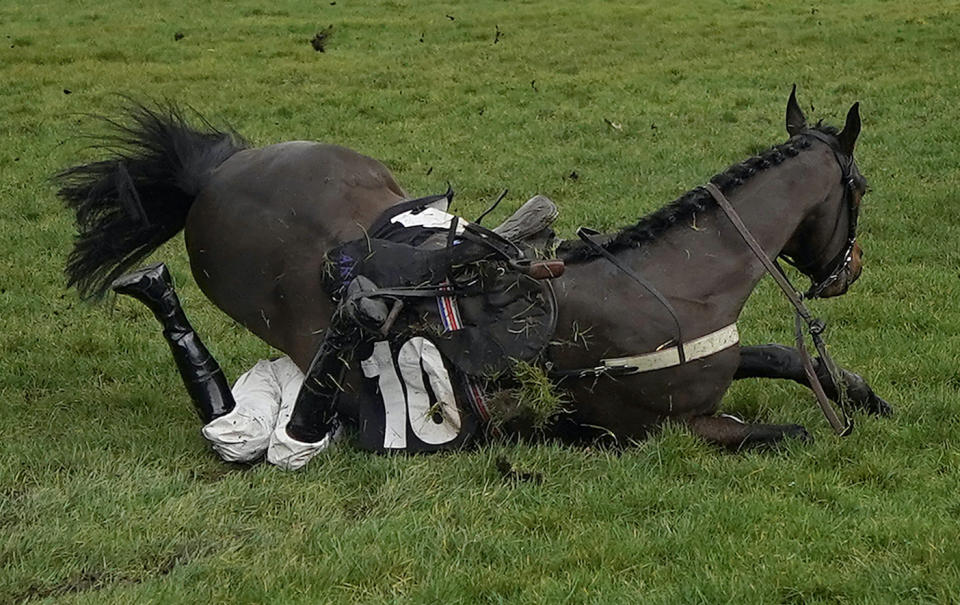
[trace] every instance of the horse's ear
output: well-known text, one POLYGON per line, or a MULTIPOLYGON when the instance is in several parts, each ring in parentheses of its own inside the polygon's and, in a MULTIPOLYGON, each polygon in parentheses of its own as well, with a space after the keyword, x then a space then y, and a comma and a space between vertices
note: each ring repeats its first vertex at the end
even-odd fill
POLYGON ((796 85, 794 84, 787 104, 786 115, 786 127, 788 134, 792 137, 806 129, 807 125, 806 119, 796 99, 796 85))
POLYGON ((845 125, 843 129, 837 136, 839 146, 841 151, 848 155, 852 155, 856 141, 861 129, 861 119, 859 113, 859 104, 857 101, 850 109, 847 115, 845 125))

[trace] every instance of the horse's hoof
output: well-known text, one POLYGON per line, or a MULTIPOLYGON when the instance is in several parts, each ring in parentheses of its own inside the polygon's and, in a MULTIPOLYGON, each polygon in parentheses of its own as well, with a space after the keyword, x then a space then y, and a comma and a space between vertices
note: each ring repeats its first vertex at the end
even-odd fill
POLYGON ((814 439, 804 426, 795 424, 793 425, 787 425, 783 433, 784 437, 799 440, 806 443, 811 443, 814 439))
POLYGON ((868 411, 872 414, 885 417, 890 417, 894 415, 894 409, 892 405, 883 399, 873 394, 872 398, 867 407, 868 411))

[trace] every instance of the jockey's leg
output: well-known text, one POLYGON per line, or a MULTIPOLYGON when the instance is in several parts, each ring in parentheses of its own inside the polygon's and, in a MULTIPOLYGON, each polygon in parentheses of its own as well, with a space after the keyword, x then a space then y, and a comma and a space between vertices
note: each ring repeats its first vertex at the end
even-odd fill
POLYGON ((214 419, 203 427, 202 433, 222 459, 232 462, 251 462, 260 458, 266 451, 278 417, 283 381, 290 367, 303 376, 289 358, 284 357, 273 361, 261 360, 254 367, 239 378, 231 390, 237 406, 229 413, 214 419))
POLYGON ((181 308, 179 300, 173 288, 168 270, 163 263, 156 263, 116 279, 111 286, 117 293, 130 296, 142 302, 153 312, 163 329, 163 335, 170 348, 185 386, 202 421, 206 424, 234 410, 235 402, 225 377, 219 365, 194 331, 181 308))
POLYGON ((353 334, 337 325, 344 322, 335 318, 327 332, 301 385, 292 376, 284 390, 280 413, 276 428, 271 437, 267 456, 268 462, 288 470, 297 470, 330 445, 339 434, 340 424, 336 414, 335 404, 340 391, 346 368, 340 357, 341 353, 353 341, 353 334))
POLYGON ((228 462, 251 462, 261 457, 267 449, 277 420, 282 393, 291 378, 302 380, 302 374, 289 358, 284 357, 274 361, 261 361, 239 378, 231 391, 219 365, 202 343, 188 322, 173 288, 167 268, 162 263, 141 269, 118 279, 112 286, 118 293, 132 296, 148 305, 160 322, 186 387, 204 424, 202 433, 220 457, 228 462))

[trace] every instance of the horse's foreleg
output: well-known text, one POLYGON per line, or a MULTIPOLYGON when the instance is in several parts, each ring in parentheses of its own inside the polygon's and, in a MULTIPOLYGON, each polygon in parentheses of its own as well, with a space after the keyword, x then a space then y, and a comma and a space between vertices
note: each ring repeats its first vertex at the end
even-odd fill
POLYGON ((731 449, 739 450, 745 447, 771 445, 775 444, 786 438, 798 438, 804 440, 812 440, 804 426, 793 424, 782 425, 751 423, 746 423, 734 417, 726 415, 718 416, 697 416, 688 418, 686 422, 692 432, 707 441, 731 449))
MULTIPOLYGON (((796 348, 775 344, 742 346, 740 350, 740 364, 733 379, 752 378, 771 378, 792 380, 809 388, 810 384, 803 367, 800 353, 796 348)), ((891 405, 876 395, 864 379, 859 375, 838 367, 850 401, 858 408, 872 414, 888 416, 894 412, 891 405)), ((834 401, 838 400, 838 390, 820 358, 814 358, 814 367, 828 397, 834 401)))

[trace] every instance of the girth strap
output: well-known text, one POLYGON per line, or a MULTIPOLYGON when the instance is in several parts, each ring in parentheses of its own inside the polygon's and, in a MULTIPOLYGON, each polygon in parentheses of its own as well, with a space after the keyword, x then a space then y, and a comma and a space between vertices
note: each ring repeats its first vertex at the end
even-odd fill
POLYGON ((738 214, 720 190, 712 183, 708 183, 702 187, 710 194, 727 216, 738 232, 782 290, 787 298, 796 309, 795 332, 797 346, 810 385, 825 416, 838 435, 843 436, 849 435, 853 429, 853 420, 848 415, 846 409, 846 393, 839 379, 839 372, 827 351, 821 335, 825 328, 823 321, 813 317, 801 300, 801 295, 793 288, 779 264, 769 258, 758 242, 752 235, 738 214), (802 325, 806 323, 809 334, 838 391, 842 421, 831 405, 816 372, 809 354, 805 346, 802 325))
MULTIPOLYGON (((624 368, 629 369, 624 374, 645 372, 682 365, 679 354, 680 347, 671 347, 648 353, 626 357, 601 359, 600 371, 611 368, 624 368)), ((701 359, 727 349, 739 343, 739 337, 736 322, 720 329, 690 341, 683 343, 687 361, 693 361, 701 359)))
MULTIPOLYGON (((655 351, 632 356, 613 358, 603 358, 596 367, 565 370, 550 369, 550 375, 558 379, 598 377, 603 376, 618 377, 680 366, 679 346, 672 346, 658 349, 655 351)), ((723 351, 739 343, 739 335, 736 322, 710 333, 683 343, 687 362, 698 360, 723 351)))

